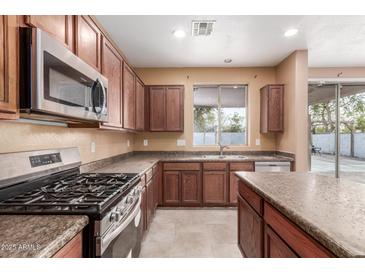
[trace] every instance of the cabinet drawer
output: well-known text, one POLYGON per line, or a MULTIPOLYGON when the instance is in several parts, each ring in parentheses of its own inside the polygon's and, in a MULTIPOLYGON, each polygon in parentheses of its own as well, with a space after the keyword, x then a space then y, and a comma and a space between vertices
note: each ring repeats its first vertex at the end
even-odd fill
POLYGON ((230 163, 230 171, 254 171, 254 163, 252 162, 244 162, 240 163, 230 163))
POLYGON ((334 255, 332 254, 303 231, 275 209, 269 204, 265 202, 264 207, 264 219, 267 224, 288 244, 293 251, 301 257, 308 258, 323 258, 334 257, 334 255))
POLYGON ((238 191, 240 195, 244 198, 257 213, 262 216, 263 214, 263 199, 246 185, 244 181, 239 181, 238 186, 238 191))
POLYGON ((193 170, 199 171, 200 169, 200 163, 164 163, 164 170, 175 170, 182 171, 186 170, 191 171, 195 171, 193 170))
POLYGON ((226 169, 226 163, 203 163, 203 166, 204 170, 217 171, 225 171, 226 169))

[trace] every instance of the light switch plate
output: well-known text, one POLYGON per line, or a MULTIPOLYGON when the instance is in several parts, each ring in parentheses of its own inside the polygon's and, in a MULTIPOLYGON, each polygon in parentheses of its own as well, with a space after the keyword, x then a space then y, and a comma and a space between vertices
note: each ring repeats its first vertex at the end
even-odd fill
POLYGON ((256 146, 260 146, 261 145, 260 138, 257 138, 255 142, 256 146))
POLYGON ((90 147, 91 153, 95 153, 96 151, 96 146, 95 142, 91 142, 91 146, 90 147))
POLYGON ((127 147, 130 147, 130 140, 127 140, 127 147))
POLYGON ((177 146, 186 146, 186 140, 184 139, 177 139, 177 146))
POLYGON ((144 146, 148 146, 148 139, 144 139, 143 144, 144 146))

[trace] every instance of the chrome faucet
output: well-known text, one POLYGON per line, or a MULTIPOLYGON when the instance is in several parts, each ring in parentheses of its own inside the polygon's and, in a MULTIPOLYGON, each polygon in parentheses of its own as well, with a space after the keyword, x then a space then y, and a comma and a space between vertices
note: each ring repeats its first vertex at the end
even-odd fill
POLYGON ((220 158, 224 158, 223 152, 224 148, 230 148, 228 146, 224 145, 223 146, 220 142, 218 145, 219 145, 220 152, 219 156, 220 158))

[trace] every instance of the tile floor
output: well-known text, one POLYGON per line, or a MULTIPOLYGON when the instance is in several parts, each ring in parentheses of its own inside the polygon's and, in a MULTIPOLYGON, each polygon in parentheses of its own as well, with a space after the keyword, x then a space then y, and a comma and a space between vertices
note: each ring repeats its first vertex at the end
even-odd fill
POLYGON ((211 258, 215 257, 228 258, 237 258, 242 257, 236 243, 237 241, 237 213, 236 209, 158 209, 148 232, 143 242, 140 257, 149 258, 184 258, 201 258, 206 257, 211 258))

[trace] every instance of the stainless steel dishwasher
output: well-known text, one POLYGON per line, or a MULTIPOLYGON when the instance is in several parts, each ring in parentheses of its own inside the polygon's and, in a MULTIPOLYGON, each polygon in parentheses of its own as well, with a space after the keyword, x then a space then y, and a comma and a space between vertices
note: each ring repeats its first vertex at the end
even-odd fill
POLYGON ((255 162, 255 172, 290 172, 290 162, 255 162))

